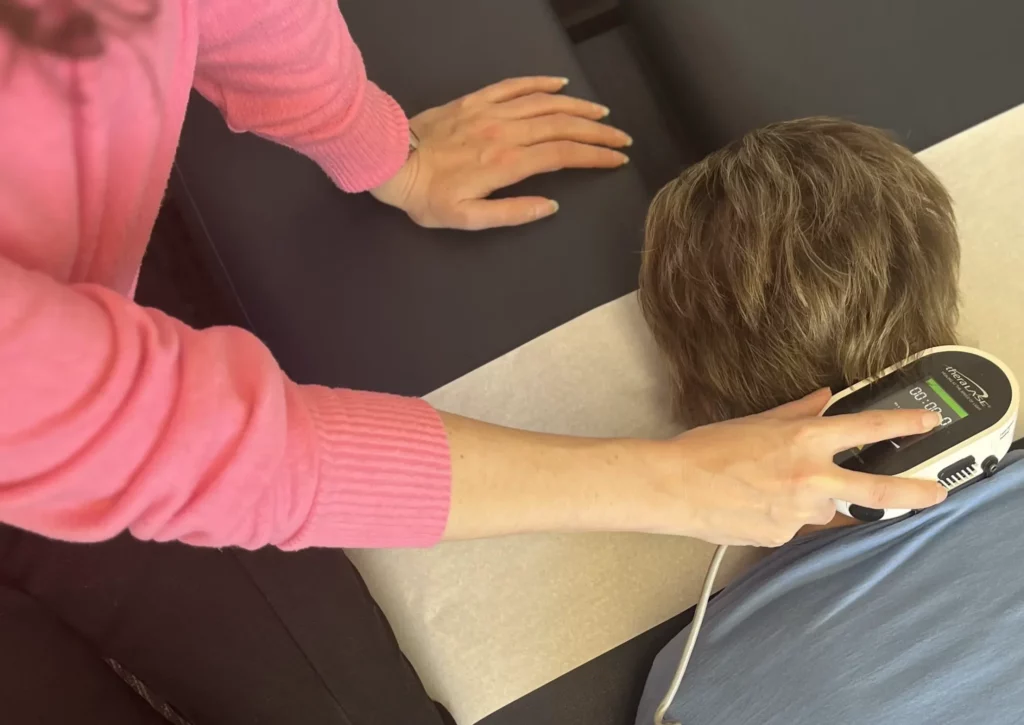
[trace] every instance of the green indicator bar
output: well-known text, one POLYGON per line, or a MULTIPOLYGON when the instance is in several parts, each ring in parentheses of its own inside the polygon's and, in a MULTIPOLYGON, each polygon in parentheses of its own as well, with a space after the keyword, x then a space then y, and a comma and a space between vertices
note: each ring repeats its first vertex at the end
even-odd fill
POLYGON ((967 411, 956 402, 933 378, 928 378, 926 382, 927 384, 961 419, 967 417, 967 411))

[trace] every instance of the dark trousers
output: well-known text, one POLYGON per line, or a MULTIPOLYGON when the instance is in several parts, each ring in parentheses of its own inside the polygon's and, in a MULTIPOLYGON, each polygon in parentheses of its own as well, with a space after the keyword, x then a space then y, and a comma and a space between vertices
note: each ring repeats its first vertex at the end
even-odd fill
POLYGON ((183 545, 139 542, 126 536, 103 544, 73 546, 2 527, 0 531, 0 708, 4 722, 21 724, 167 723, 159 707, 193 725, 300 723, 304 725, 402 723, 441 725, 441 716, 400 651, 388 624, 343 552, 322 550, 288 553, 267 549, 255 552, 190 548, 183 545), (134 677, 144 688, 128 686, 134 677), (147 691, 153 705, 137 693, 147 691))

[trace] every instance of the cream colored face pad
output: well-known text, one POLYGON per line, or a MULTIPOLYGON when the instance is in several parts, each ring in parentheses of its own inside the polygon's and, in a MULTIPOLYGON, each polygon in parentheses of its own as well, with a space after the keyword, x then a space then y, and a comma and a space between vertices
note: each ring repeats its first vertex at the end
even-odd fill
MULTIPOLYGON (((432 695, 450 708, 458 721, 467 725, 693 605, 713 548, 698 541, 670 537, 596 534, 569 536, 526 536, 487 541, 445 544, 428 551, 353 551, 349 553, 392 623, 399 641, 432 695)), ((594 310, 530 342, 428 396, 435 407, 497 423, 535 430, 597 436, 668 436, 676 432, 666 400, 667 381, 632 294, 594 310)), ((962 241, 963 340, 1001 357, 1024 381, 1024 109, 1023 105, 922 152, 919 156, 941 177, 955 200, 962 241)), ((758 557, 757 550, 732 549, 718 579, 722 586, 758 557)))

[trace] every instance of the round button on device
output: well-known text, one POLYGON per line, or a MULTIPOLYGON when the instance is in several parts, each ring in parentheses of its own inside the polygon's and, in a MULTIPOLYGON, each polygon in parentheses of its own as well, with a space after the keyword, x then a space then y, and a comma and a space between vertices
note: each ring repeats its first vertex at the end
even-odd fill
POLYGON ((852 503, 849 507, 850 516, 858 520, 864 522, 874 522, 882 519, 884 515, 884 510, 860 506, 852 503))

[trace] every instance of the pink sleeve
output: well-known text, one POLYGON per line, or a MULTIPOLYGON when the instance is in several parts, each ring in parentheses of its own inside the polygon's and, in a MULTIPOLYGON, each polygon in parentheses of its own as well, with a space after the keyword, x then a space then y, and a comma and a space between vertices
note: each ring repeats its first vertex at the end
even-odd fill
POLYGON ((408 156, 408 125, 405 115, 396 102, 367 79, 363 61, 334 0, 209 0, 198 4, 200 40, 195 87, 220 109, 231 129, 249 131, 291 147, 314 159, 341 188, 350 192, 372 189, 395 174, 408 156))
POLYGON ((89 285, 66 286, 0 258, 0 521, 53 537, 80 541, 101 540, 129 528, 137 537, 214 546, 422 546, 438 540, 445 526, 450 494, 450 464, 445 432, 436 412, 420 400, 296 385, 284 376, 264 346, 251 334, 229 327, 198 332, 159 312, 138 306, 102 287, 89 285))

